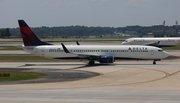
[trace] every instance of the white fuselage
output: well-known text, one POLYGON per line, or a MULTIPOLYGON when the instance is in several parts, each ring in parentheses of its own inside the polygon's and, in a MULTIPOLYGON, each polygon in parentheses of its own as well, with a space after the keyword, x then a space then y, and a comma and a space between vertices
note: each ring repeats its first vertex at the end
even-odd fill
POLYGON ((159 47, 174 46, 178 44, 180 44, 180 38, 179 37, 173 38, 167 37, 163 37, 165 38, 131 38, 127 39, 123 42, 120 44, 125 45, 146 45, 150 44, 157 43, 158 48, 159 47))
POLYGON ((62 46, 60 45, 47 45, 43 46, 23 46, 23 49, 26 51, 36 55, 45 57, 49 58, 60 59, 68 59, 83 58, 87 58, 90 56, 88 55, 101 56, 105 55, 114 56, 115 59, 134 59, 141 60, 139 59, 152 60, 160 60, 165 58, 169 56, 169 54, 160 48, 149 46, 140 46, 134 45, 136 46, 128 45, 106 45, 67 45, 66 48, 72 53, 65 53, 62 46), (81 54, 83 55, 78 55, 81 54))

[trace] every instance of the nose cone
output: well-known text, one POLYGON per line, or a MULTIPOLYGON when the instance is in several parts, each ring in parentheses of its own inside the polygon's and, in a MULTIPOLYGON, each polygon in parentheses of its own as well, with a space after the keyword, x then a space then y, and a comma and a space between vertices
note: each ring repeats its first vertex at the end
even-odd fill
POLYGON ((121 45, 124 45, 124 42, 122 42, 121 45))
POLYGON ((169 53, 165 51, 163 53, 163 58, 167 58, 169 55, 169 53))
POLYGON ((128 45, 128 43, 126 42, 122 42, 121 45, 128 45))

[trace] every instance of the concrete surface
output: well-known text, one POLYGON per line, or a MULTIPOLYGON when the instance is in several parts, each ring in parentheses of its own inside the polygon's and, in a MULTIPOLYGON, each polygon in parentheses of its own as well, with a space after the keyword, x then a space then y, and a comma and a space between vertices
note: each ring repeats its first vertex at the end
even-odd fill
POLYGON ((83 102, 88 103, 145 103, 161 103, 159 102, 168 103, 179 103, 180 99, 180 84, 179 80, 180 76, 180 65, 179 60, 164 60, 156 63, 158 64, 153 66, 152 61, 119 61, 114 64, 106 65, 102 65, 98 64, 94 66, 83 66, 86 64, 80 62, 50 63, 20 62, 16 63, 10 62, 0 63, 0 68, 13 68, 30 69, 35 68, 40 71, 45 69, 62 70, 78 70, 83 71, 100 73, 101 75, 89 78, 73 81, 60 82, 42 83, 15 84, 0 84, 0 102, 5 103, 33 103, 31 102, 37 103, 42 102, 47 103, 51 102, 52 103, 57 103, 61 102, 66 103, 79 103, 83 102))

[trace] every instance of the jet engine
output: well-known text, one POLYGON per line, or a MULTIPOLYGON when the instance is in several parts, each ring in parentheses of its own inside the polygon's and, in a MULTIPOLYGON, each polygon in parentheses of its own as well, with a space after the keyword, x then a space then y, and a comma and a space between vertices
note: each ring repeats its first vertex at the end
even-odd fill
POLYGON ((104 55, 106 56, 100 56, 99 61, 101 63, 113 63, 114 61, 114 56, 104 55))

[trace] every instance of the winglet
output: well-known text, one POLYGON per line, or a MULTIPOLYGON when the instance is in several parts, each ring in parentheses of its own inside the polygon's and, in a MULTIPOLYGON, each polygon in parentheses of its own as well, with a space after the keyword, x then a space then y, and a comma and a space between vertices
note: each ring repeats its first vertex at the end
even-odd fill
POLYGON ((66 53, 70 53, 68 49, 67 49, 63 43, 61 43, 62 46, 65 52, 66 53))
POLYGON ((81 45, 80 44, 77 40, 76 43, 77 45, 81 45))

